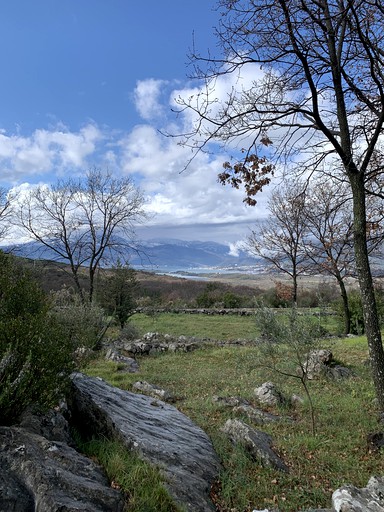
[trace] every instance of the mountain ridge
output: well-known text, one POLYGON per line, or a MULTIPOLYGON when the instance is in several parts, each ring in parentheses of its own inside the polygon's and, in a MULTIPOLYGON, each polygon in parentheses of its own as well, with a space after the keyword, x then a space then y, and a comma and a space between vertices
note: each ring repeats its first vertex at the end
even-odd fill
MULTIPOLYGON (((181 270, 196 268, 219 268, 243 266, 253 266, 259 261, 243 250, 239 250, 237 255, 231 254, 229 245, 211 241, 189 241, 171 238, 154 238, 136 243, 134 247, 127 247, 123 253, 112 254, 109 264, 103 266, 111 266, 118 258, 122 260, 126 259, 133 268, 150 270, 148 269, 169 268, 181 270)), ((25 258, 51 260, 65 262, 66 260, 57 258, 55 252, 33 241, 26 243, 2 248, 25 258)))

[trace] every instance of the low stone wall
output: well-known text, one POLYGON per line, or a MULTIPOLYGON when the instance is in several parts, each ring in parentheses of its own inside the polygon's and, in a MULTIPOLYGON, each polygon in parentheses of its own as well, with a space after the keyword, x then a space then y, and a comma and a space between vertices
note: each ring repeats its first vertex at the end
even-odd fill
POLYGON ((202 338, 182 336, 172 336, 168 334, 162 334, 155 332, 149 332, 139 339, 131 341, 122 338, 114 341, 111 345, 110 341, 105 344, 107 349, 112 348, 122 352, 122 354, 134 357, 137 355, 149 355, 161 352, 189 352, 205 346, 243 346, 255 343, 255 340, 248 340, 240 339, 224 341, 222 340, 215 340, 208 338, 202 338))
MULTIPOLYGON (((180 308, 156 308, 144 307, 135 309, 135 313, 141 313, 151 315, 164 313, 183 314, 189 314, 218 315, 255 316, 257 312, 257 308, 180 308)), ((319 315, 318 311, 313 311, 312 308, 300 308, 297 314, 304 314, 316 316, 319 315)), ((329 309, 321 312, 321 316, 333 316, 337 314, 333 310, 329 309)), ((269 308, 278 311, 288 311, 288 308, 269 308)))
POLYGON ((135 312, 137 313, 152 314, 168 313, 183 314, 193 314, 216 315, 226 315, 249 316, 253 316, 255 313, 255 309, 251 308, 235 308, 231 309, 223 308, 161 308, 146 308, 137 308, 135 312))

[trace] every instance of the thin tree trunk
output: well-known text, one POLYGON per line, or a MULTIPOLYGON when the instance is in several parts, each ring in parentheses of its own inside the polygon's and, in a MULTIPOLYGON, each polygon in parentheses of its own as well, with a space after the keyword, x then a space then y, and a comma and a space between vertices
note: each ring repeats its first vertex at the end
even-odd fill
POLYGON ((292 277, 293 281, 293 285, 292 302, 294 307, 298 306, 297 305, 298 284, 298 278, 296 270, 296 266, 294 265, 292 277))
POLYGON ((81 286, 78 275, 77 270, 76 271, 74 265, 71 264, 72 274, 73 280, 74 278, 75 285, 77 289, 82 303, 84 304, 85 302, 84 292, 81 286))
POLYGON ((91 267, 89 267, 89 291, 88 298, 90 305, 93 301, 94 291, 95 269, 91 267))
POLYGON ((384 353, 378 316, 373 283, 368 254, 366 236, 366 212, 364 186, 364 181, 363 176, 358 173, 349 173, 349 177, 352 189, 354 214, 354 245, 355 251, 356 267, 360 288, 366 334, 368 343, 371 369, 378 403, 381 413, 384 413, 384 353))
POLYGON ((350 333, 351 325, 351 316, 349 306, 348 296, 345 285, 343 279, 339 276, 335 275, 338 282, 341 294, 343 306, 344 326, 344 334, 346 335, 350 333))

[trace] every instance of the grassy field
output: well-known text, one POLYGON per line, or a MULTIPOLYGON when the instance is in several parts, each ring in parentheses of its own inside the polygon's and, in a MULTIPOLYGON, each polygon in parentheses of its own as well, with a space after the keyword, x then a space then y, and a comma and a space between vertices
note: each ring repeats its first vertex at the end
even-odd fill
POLYGON ((150 316, 141 313, 135 315, 131 318, 131 322, 138 330, 142 334, 147 332, 154 331, 164 334, 170 334, 176 336, 193 336, 199 338, 210 338, 220 340, 247 339, 251 340, 255 338, 256 330, 255 318, 253 316, 243 317, 236 317, 232 315, 214 316, 198 314, 168 313, 163 313, 150 316))
MULTIPOLYGON (((222 512, 249 512, 254 509, 277 508, 283 512, 291 512, 307 508, 329 507, 332 493, 336 488, 346 483, 364 487, 372 474, 384 474, 384 461, 381 453, 368 450, 367 433, 380 431, 375 408, 374 393, 366 363, 368 355, 365 337, 347 339, 329 339, 322 342, 322 347, 331 349, 336 359, 353 370, 355 377, 342 381, 317 380, 309 383, 315 409, 317 436, 312 436, 308 402, 289 410, 268 410, 275 413, 290 417, 294 420, 256 427, 273 436, 275 448, 291 470, 286 474, 264 468, 250 459, 241 447, 232 446, 220 430, 227 418, 234 417, 231 410, 212 401, 213 396, 241 396, 255 405, 254 389, 267 380, 273 380, 289 396, 294 393, 304 396, 297 379, 280 379, 266 370, 258 347, 255 343, 245 347, 211 347, 184 354, 178 353, 139 358, 140 374, 121 373, 117 364, 100 359, 91 363, 86 370, 89 375, 100 376, 114 385, 130 391, 133 381, 144 380, 164 388, 181 397, 176 406, 205 430, 211 438, 223 465, 217 501, 218 510, 222 512)), ((174 334, 182 334, 215 339, 254 338, 257 333, 254 319, 249 317, 213 317, 189 315, 161 315, 155 319, 140 315, 132 319, 142 332, 157 330, 174 334)))
MULTIPOLYGON (((131 317, 131 322, 138 330, 141 335, 147 332, 155 331, 164 334, 170 334, 176 336, 193 336, 199 338, 209 338, 217 340, 234 340, 238 339, 253 340, 258 334, 257 323, 255 316, 217 315, 190 314, 176 313, 162 313, 149 316, 140 312, 131 317)), ((342 329, 342 325, 339 319, 334 316, 321 316, 322 313, 312 310, 307 313, 313 321, 319 323, 328 331, 332 334, 336 334, 342 329)), ((283 314, 287 311, 283 309, 278 312, 283 314)))

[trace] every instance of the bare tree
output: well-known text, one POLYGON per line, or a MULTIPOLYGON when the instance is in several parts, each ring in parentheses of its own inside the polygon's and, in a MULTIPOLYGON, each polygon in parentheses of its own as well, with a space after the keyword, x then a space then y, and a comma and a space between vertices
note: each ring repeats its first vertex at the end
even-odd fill
POLYGON ((93 301, 96 271, 102 263, 107 261, 111 254, 122 251, 132 244, 134 233, 134 225, 145 218, 143 207, 144 201, 142 193, 133 183, 130 178, 114 178, 111 173, 95 169, 88 172, 83 179, 60 180, 57 184, 50 186, 40 186, 30 192, 20 205, 18 213, 19 222, 31 237, 40 244, 43 251, 49 251, 58 261, 65 261, 69 264, 72 277, 83 302, 87 301, 80 282, 79 275, 81 267, 87 268, 89 284, 88 301, 93 301))
POLYGON ((259 224, 259 228, 253 230, 247 240, 247 246, 250 253, 263 258, 279 271, 288 275, 292 280, 293 289, 292 296, 293 305, 297 303, 298 283, 298 277, 308 269, 308 259, 305 249, 304 243, 306 235, 306 225, 304 212, 305 204, 305 195, 299 182, 286 182, 283 186, 273 192, 267 206, 270 214, 268 220, 264 223, 259 224))
POLYGON ((10 223, 12 212, 12 199, 8 190, 0 186, 0 239, 4 239, 8 233, 10 228, 10 223))
POLYGON ((267 158, 275 164, 288 164, 296 158, 295 173, 299 161, 304 172, 310 164, 313 173, 321 169, 320 163, 326 161, 342 168, 351 190, 354 230, 354 244, 356 268, 360 287, 373 379, 380 410, 384 413, 384 355, 367 245, 366 184, 374 172, 379 183, 383 165, 370 167, 383 135, 384 112, 384 5, 376 0, 221 0, 217 3, 222 12, 217 31, 222 54, 219 58, 194 56, 197 77, 204 80, 202 94, 180 101, 181 108, 194 112, 198 120, 182 142, 202 151, 210 141, 219 141, 228 148, 233 144, 246 144, 240 176, 244 183, 249 183, 247 173, 258 181, 260 169, 251 169, 249 158, 254 154, 256 159, 267 158), (223 74, 240 77, 221 103, 214 95, 216 82, 223 74), (254 73, 254 79, 248 84, 240 78, 248 71, 254 73))
POLYGON ((339 287, 343 305, 345 334, 349 334, 351 326, 350 312, 348 300, 348 295, 345 282, 348 276, 356 275, 354 263, 355 258, 353 244, 353 215, 351 205, 351 199, 345 186, 342 182, 336 182, 329 178, 328 186, 323 187, 321 183, 313 183, 307 190, 307 198, 304 212, 305 220, 309 234, 306 240, 305 248, 308 258, 313 264, 314 272, 331 275, 336 279, 339 287))

